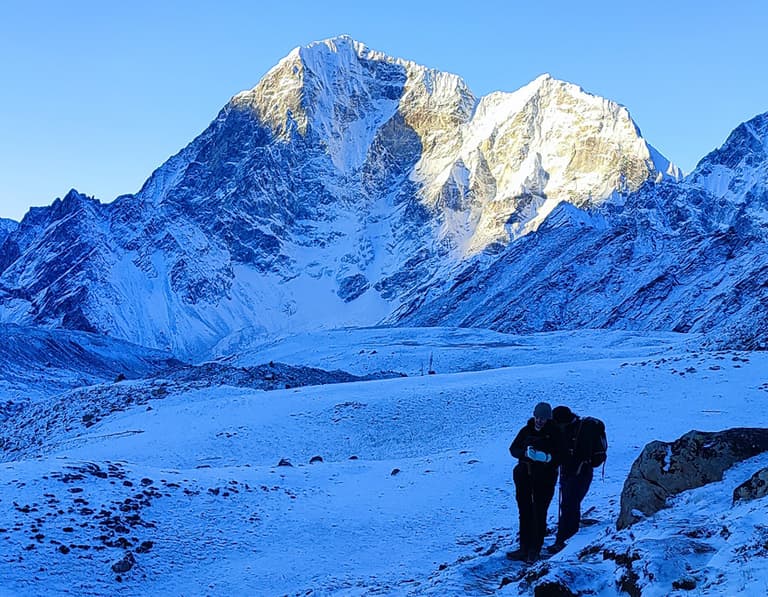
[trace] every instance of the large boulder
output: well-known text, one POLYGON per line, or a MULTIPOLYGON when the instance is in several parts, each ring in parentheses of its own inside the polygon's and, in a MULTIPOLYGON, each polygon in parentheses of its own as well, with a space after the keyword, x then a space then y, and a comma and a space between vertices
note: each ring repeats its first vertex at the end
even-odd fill
POLYGON ((768 468, 763 468, 757 472, 748 480, 740 485, 734 490, 733 497, 733 502, 744 501, 749 501, 761 498, 768 495, 768 468))
POLYGON ((681 492, 699 487, 709 483, 722 480, 724 472, 736 463, 768 450, 768 428, 736 428, 717 432, 691 431, 672 443, 655 441, 648 444, 633 464, 622 490, 620 512, 616 529, 626 528, 647 516, 652 515, 665 507, 668 498, 681 492))

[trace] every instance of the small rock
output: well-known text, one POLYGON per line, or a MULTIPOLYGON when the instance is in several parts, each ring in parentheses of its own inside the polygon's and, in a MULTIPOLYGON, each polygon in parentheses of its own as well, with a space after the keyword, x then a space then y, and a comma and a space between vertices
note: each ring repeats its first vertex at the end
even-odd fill
POLYGON ((117 574, 121 574, 130 571, 135 563, 134 555, 130 552, 127 552, 123 558, 111 566, 113 571, 117 574))
POLYGON ((684 578, 673 581, 672 585, 672 589, 689 591, 695 589, 697 585, 696 581, 692 578, 684 578))
POLYGON ((137 553, 147 553, 153 548, 154 544, 152 541, 143 541, 136 550, 137 553))
POLYGON ((277 465, 279 467, 293 467, 292 463, 288 459, 284 458, 281 458, 281 459, 277 465))
POLYGON ((402 471, 398 468, 394 468, 391 472, 391 476, 394 476, 400 473, 402 471))
POLYGON ((323 458, 321 456, 317 455, 311 458, 309 462, 311 464, 320 463, 324 462, 323 458))

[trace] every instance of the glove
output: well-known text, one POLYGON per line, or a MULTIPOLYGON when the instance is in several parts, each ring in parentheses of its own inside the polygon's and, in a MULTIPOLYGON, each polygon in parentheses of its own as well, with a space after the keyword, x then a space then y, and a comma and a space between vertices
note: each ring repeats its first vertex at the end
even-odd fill
POLYGON ((551 455, 545 452, 534 449, 532 446, 529 446, 526 451, 526 456, 530 459, 538 462, 547 463, 551 461, 551 455))

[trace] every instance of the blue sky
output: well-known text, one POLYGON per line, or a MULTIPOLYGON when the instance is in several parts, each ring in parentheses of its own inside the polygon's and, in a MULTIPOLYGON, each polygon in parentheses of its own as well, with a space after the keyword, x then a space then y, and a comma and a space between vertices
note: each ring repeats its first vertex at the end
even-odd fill
POLYGON ((606 1, 468 2, 397 0, 372 3, 337 1, 329 4, 302 0, 274 3, 237 1, 175 2, 134 0, 130 2, 3 0, 0 4, 0 217, 21 218, 30 205, 47 205, 73 187, 105 202, 138 190, 151 172, 200 133, 234 93, 254 86, 264 73, 295 46, 345 33, 375 49, 461 75, 476 94, 515 90, 544 72, 626 105, 648 141, 688 173, 700 158, 719 145, 739 123, 768 110, 768 52, 764 40, 768 25, 768 4, 762 0, 610 2, 606 1))

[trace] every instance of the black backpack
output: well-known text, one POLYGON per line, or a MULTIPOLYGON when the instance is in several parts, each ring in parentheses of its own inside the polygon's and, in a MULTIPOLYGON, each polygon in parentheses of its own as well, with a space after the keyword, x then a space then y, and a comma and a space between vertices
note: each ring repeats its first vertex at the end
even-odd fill
POLYGON ((579 444, 585 448, 587 458, 594 469, 604 464, 607 458, 607 449, 608 445, 605 428, 605 424, 601 420, 594 417, 587 416, 580 419, 579 429, 577 435, 579 444))

